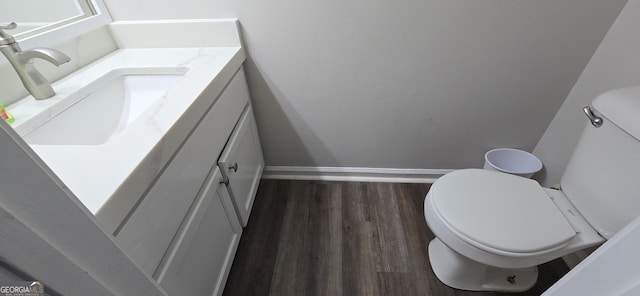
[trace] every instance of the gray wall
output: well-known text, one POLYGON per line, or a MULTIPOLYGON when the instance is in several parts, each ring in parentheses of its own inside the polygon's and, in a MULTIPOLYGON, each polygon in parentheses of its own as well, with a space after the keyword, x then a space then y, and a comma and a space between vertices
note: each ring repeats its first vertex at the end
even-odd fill
POLYGON ((246 67, 267 164, 274 166, 325 166, 448 169, 481 166, 484 152, 493 147, 516 147, 531 150, 537 143, 626 0, 474 0, 341 1, 243 0, 193 0, 165 2, 151 1, 105 0, 115 20, 220 17, 237 16, 241 21, 250 58, 246 67))
POLYGON ((640 36, 637 31, 640 26, 640 0, 629 0, 617 19, 581 75, 554 119, 533 152, 545 162, 546 174, 540 176, 545 185, 555 184, 559 181, 581 133, 587 122, 582 112, 583 107, 589 105, 596 96, 608 90, 631 86, 640 85, 640 36))

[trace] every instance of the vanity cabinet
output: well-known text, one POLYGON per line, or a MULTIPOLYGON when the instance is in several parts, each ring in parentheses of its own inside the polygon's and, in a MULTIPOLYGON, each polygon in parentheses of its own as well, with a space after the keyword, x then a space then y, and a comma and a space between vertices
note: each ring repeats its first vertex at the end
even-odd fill
POLYGON ((244 74, 241 68, 226 87, 166 166, 163 172, 150 187, 126 220, 116 232, 116 239, 125 252, 138 267, 157 280, 170 295, 216 295, 221 294, 242 230, 248 218, 264 164, 244 74))

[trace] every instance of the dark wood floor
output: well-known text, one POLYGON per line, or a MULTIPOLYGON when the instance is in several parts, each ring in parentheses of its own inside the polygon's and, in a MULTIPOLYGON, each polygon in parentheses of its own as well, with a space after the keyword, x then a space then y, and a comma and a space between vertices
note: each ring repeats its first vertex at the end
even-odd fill
MULTIPOLYGON (((248 295, 308 296, 313 295, 438 295, 474 296, 503 295, 499 293, 471 292, 452 289, 439 282, 431 270, 427 250, 428 243, 434 236, 428 228, 423 215, 423 201, 429 186, 424 184, 407 184, 262 180, 248 225, 245 229, 224 292, 225 296, 248 295)), ((514 295, 539 295, 569 270, 560 259, 540 267, 540 278, 537 285, 530 291, 514 295)))

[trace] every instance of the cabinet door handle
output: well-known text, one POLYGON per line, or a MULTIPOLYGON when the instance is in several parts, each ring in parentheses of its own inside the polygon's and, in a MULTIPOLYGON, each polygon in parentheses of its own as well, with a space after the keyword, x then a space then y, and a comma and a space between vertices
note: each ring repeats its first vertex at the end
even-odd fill
POLYGON ((228 167, 228 169, 233 170, 235 172, 237 172, 238 168, 238 164, 236 161, 234 164, 228 167))
POLYGON ((224 185, 228 186, 230 181, 228 177, 224 176, 223 175, 221 182, 220 180, 220 184, 224 184, 224 185))

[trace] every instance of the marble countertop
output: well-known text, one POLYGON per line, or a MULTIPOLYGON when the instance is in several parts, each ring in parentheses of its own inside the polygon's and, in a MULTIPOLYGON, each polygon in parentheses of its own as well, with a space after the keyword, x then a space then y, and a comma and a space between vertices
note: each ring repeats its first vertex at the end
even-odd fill
MULTIPOLYGON (((57 82, 53 86, 57 93, 55 97, 40 101, 28 97, 6 107, 17 118, 12 127, 23 136, 36 126, 64 110, 73 103, 64 100, 73 92, 117 68, 174 67, 188 67, 188 72, 166 92, 165 96, 149 108, 124 131, 105 143, 98 145, 30 145, 33 149, 98 220, 102 216, 116 224, 124 218, 160 172, 206 111, 214 102, 246 58, 242 47, 225 47, 157 48, 137 48, 119 49, 94 63, 57 82)), ((90 121, 76 123, 90 125, 90 121)))

